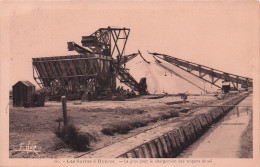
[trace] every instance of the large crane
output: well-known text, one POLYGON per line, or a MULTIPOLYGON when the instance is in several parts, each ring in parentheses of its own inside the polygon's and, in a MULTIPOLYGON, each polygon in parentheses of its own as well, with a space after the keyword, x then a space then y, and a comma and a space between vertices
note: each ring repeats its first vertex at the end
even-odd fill
POLYGON ((125 47, 130 31, 128 28, 113 28, 109 27, 107 28, 101 28, 88 36, 82 36, 81 45, 74 42, 68 42, 68 51, 76 51, 79 55, 61 56, 51 57, 33 58, 33 75, 35 80, 41 88, 44 88, 53 94, 61 95, 66 94, 70 95, 73 94, 77 95, 80 92, 90 92, 97 95, 106 93, 111 95, 116 89, 116 78, 140 94, 148 94, 146 82, 146 78, 142 78, 139 83, 131 75, 125 68, 126 63, 139 55, 143 58, 140 52, 124 56, 125 47))

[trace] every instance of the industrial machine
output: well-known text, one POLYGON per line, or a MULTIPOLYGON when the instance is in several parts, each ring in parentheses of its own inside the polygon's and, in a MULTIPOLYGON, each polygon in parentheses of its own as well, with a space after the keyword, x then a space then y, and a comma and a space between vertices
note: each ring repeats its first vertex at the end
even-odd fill
POLYGON ((155 62, 160 66, 165 69, 184 79, 195 86, 202 90, 204 89, 202 88, 201 88, 197 85, 186 78, 176 73, 172 70, 162 64, 161 61, 165 61, 199 78, 204 81, 209 83, 217 87, 222 89, 224 93, 227 93, 233 88, 233 90, 237 90, 239 89, 239 85, 247 91, 249 87, 253 87, 253 79, 236 75, 234 74, 227 73, 213 68, 198 64, 184 60, 178 58, 163 54, 155 53, 151 53, 147 52, 150 54, 155 58, 155 62), (217 84, 218 80, 222 81, 221 85, 217 84), (231 88, 230 83, 234 86, 232 87, 231 88))
POLYGON ((140 51, 129 55, 124 55, 125 48, 130 31, 128 28, 113 28, 109 27, 107 28, 101 28, 89 36, 83 36, 81 41, 82 46, 77 44, 74 42, 68 42, 68 51, 76 51, 79 55, 61 56, 53 57, 33 58, 33 73, 34 79, 39 86, 51 95, 55 100, 60 98, 63 95, 67 95, 68 99, 81 99, 85 93, 88 99, 93 99, 104 98, 109 99, 114 95, 116 95, 117 88, 116 87, 116 77, 118 79, 140 95, 147 94, 146 78, 142 78, 139 83, 132 77, 125 67, 126 63, 138 55, 142 56, 140 51))

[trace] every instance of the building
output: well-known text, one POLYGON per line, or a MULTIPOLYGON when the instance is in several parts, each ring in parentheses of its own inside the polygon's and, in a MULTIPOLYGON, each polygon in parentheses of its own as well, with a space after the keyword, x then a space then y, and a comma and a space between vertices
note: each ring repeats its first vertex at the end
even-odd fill
POLYGON ((16 107, 28 107, 33 106, 33 97, 35 93, 35 85, 28 81, 18 81, 15 85, 14 84, 12 88, 13 90, 13 106, 16 107))

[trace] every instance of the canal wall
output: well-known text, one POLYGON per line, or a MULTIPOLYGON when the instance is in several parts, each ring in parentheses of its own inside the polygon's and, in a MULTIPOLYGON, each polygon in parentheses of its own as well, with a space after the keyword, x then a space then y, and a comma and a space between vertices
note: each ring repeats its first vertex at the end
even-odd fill
POLYGON ((220 119, 225 115, 232 109, 240 102, 250 94, 253 92, 248 92, 239 95, 227 101, 223 102, 221 106, 212 108, 201 114, 196 115, 191 119, 185 121, 178 125, 173 127, 173 130, 168 131, 162 134, 158 138, 158 136, 135 147, 130 149, 122 154, 115 157, 120 158, 174 158, 188 146, 198 139, 209 127, 220 119))

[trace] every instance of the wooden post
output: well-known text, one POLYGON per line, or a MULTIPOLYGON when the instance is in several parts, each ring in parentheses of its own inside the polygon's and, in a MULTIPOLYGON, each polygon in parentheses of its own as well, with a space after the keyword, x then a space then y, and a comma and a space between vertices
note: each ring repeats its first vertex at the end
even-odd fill
POLYGON ((237 106, 237 117, 239 117, 239 106, 237 106))
POLYGON ((182 97, 183 99, 183 104, 185 104, 187 97, 188 96, 184 94, 182 97))
POLYGON ((63 117, 64 123, 64 127, 67 127, 68 122, 67 121, 67 109, 66 100, 66 96, 62 96, 61 99, 62 103, 63 117))

